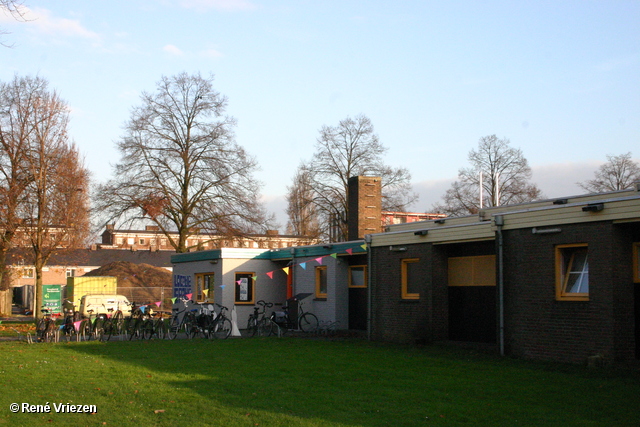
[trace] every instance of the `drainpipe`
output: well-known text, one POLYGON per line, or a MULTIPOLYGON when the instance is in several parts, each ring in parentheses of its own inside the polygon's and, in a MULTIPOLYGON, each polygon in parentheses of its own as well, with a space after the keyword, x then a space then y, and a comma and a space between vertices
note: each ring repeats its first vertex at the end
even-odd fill
POLYGON ((372 291, 371 287, 372 281, 372 275, 371 268, 372 264, 371 259, 371 236, 372 235, 368 234, 363 237, 367 246, 367 340, 371 342, 372 329, 371 325, 372 321, 372 291))
POLYGON ((499 338, 500 355, 504 356, 505 354, 504 319, 504 280, 503 273, 504 269, 503 260, 503 235, 502 230, 504 223, 504 218, 502 215, 498 215, 493 219, 497 228, 496 230, 497 246, 497 256, 498 294, 499 338))

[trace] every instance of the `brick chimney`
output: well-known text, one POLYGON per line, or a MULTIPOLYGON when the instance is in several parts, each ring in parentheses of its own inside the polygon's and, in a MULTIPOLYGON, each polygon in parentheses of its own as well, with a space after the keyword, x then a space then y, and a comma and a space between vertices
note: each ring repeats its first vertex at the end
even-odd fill
POLYGON ((354 240, 363 239, 365 234, 369 234, 382 232, 381 203, 382 202, 381 187, 381 177, 356 176, 349 178, 348 185, 348 240, 354 240))

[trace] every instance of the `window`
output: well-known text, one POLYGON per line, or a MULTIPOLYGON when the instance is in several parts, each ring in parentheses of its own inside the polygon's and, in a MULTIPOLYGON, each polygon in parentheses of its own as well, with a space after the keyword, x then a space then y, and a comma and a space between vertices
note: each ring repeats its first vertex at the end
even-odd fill
POLYGON ((76 277, 76 269, 74 268, 69 268, 71 269, 66 269, 66 277, 76 277))
POLYGON ((317 266, 315 269, 315 280, 316 298, 327 299, 327 266, 317 266))
POLYGON ((195 274, 196 283, 195 302, 214 302, 214 273, 206 273, 202 274, 195 274))
POLYGON ((586 244, 574 244, 572 245, 561 245, 556 247, 556 300, 589 300, 589 287, 588 248, 586 244))
POLYGON ((145 239, 143 238, 139 238, 138 244, 141 245, 145 245, 145 239))
POLYGON ((235 302, 238 304, 254 304, 254 273, 246 272, 236 272, 235 275, 235 302))
POLYGON ((403 259, 401 262, 402 299, 420 299, 419 288, 419 279, 417 270, 419 259, 417 258, 413 258, 409 259, 403 259))
POLYGON ((356 266, 349 266, 349 288, 367 288, 367 275, 366 266, 362 265, 356 266))
POLYGON ((34 278, 34 268, 23 268, 22 271, 22 278, 34 278))
POLYGON ((633 246, 633 274, 634 282, 636 283, 640 283, 640 243, 634 243, 633 246))

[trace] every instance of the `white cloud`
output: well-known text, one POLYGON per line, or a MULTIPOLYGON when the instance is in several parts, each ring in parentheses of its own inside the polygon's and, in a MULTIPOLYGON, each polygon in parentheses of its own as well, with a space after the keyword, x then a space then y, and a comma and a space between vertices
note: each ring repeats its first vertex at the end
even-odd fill
POLYGON ((199 10, 206 10, 213 9, 230 11, 241 10, 252 10, 256 8, 256 5, 249 1, 245 0, 182 0, 180 4, 184 7, 199 10))
POLYGON ((163 46, 163 51, 164 51, 173 55, 177 56, 181 56, 184 54, 183 51, 174 45, 170 44, 163 46))
POLYGON ((211 58, 220 58, 224 56, 222 53, 217 50, 213 49, 210 49, 202 51, 201 50, 200 54, 202 57, 211 58))
POLYGON ((44 34, 51 36, 76 37, 93 40, 97 40, 101 37, 96 33, 87 29, 77 20, 55 17, 48 9, 36 8, 34 9, 26 9, 24 15, 28 24, 38 32, 44 34))

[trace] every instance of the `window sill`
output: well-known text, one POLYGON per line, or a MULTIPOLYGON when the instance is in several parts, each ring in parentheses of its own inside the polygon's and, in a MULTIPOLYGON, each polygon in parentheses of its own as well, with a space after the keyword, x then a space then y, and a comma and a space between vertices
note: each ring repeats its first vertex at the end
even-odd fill
POLYGON ((327 298, 325 297, 317 297, 312 301, 327 301, 327 298))

